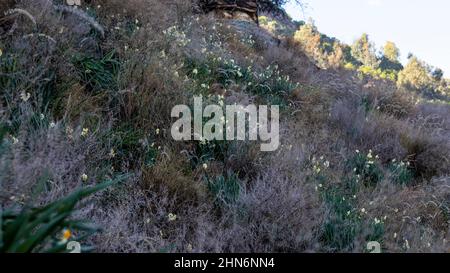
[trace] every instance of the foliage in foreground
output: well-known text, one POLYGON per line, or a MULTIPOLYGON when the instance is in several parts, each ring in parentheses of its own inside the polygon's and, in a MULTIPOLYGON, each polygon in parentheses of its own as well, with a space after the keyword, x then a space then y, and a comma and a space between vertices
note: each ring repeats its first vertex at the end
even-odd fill
MULTIPOLYGON (((27 205, 19 211, 13 208, 0 211, 0 222, 1 226, 0 235, 0 253, 19 253, 42 252, 54 253, 57 252, 65 252, 68 239, 70 238, 76 241, 80 241, 100 230, 98 227, 94 226, 83 220, 74 220, 70 218, 76 208, 75 207, 81 200, 118 182, 124 178, 117 179, 105 182, 93 187, 81 189, 64 198, 56 201, 43 207, 33 208, 27 205), (71 238, 73 233, 78 236, 71 238)), ((84 248, 83 251, 87 251, 91 248, 84 248)))

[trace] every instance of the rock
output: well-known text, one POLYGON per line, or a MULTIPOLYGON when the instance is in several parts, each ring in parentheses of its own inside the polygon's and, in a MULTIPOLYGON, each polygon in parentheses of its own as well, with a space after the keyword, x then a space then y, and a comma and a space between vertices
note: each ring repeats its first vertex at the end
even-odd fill
POLYGON ((199 2, 205 12, 210 12, 214 11, 219 14, 223 15, 226 19, 230 17, 235 18, 238 16, 240 18, 246 17, 242 15, 247 15, 250 19, 258 23, 258 7, 257 0, 203 0, 199 2))

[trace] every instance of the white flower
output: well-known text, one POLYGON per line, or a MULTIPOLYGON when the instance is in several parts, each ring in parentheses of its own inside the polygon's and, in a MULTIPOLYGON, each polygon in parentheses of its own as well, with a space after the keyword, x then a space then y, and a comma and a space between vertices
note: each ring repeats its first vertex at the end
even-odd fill
POLYGON ((207 170, 208 169, 208 165, 205 163, 204 162, 203 166, 202 166, 204 170, 207 170))
POLYGON ((196 69, 195 69, 191 72, 195 75, 199 74, 198 73, 198 70, 196 69))
POLYGON ((16 137, 12 136, 11 138, 13 145, 20 143, 19 142, 19 141, 16 137))
POLYGON ((31 94, 24 91, 22 91, 20 97, 22 100, 22 101, 26 102, 30 99, 31 95, 31 94))
POLYGON ((168 215, 168 220, 171 222, 176 220, 177 219, 177 215, 170 213, 168 215))
POLYGON ((405 247, 406 249, 410 249, 409 241, 407 240, 405 240, 405 247))
POLYGON ((70 135, 69 136, 73 133, 73 129, 71 127, 67 126, 66 129, 66 134, 70 135))
POLYGON ((82 131, 81 135, 82 137, 86 137, 88 135, 89 131, 89 129, 87 128, 83 128, 82 131))
POLYGON ((56 126, 57 125, 53 122, 52 121, 49 125, 50 128, 55 128, 56 126))
POLYGON ((87 182, 88 180, 88 175, 84 173, 81 175, 81 178, 83 182, 87 182))
POLYGON ((159 127, 158 129, 155 130, 157 136, 158 134, 159 136, 160 131, 159 127))
POLYGON ((111 149, 109 155, 112 159, 113 158, 116 156, 115 150, 113 149, 111 149))

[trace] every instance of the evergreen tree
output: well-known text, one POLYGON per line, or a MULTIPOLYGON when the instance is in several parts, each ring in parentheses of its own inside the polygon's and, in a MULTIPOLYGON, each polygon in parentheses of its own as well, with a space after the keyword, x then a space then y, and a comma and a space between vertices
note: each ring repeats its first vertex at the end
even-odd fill
POLYGON ((388 41, 383 48, 383 54, 381 59, 380 68, 383 70, 399 71, 403 69, 403 67, 399 60, 400 55, 400 51, 396 45, 395 43, 388 41))
POLYGON ((389 61, 394 62, 399 62, 400 52, 400 51, 396 45, 396 44, 390 41, 388 41, 385 45, 383 49, 383 54, 389 61))
POLYGON ((380 62, 379 61, 376 55, 375 47, 373 43, 370 42, 368 34, 364 34, 357 40, 356 40, 352 46, 352 54, 355 59, 359 61, 362 65, 367 66, 373 68, 378 68, 380 62))
POLYGON ((439 68, 435 68, 432 73, 433 78, 437 81, 439 82, 442 81, 444 73, 442 69, 439 68))
POLYGON ((341 44, 334 38, 329 37, 320 33, 317 29, 311 22, 300 27, 298 31, 294 34, 294 38, 299 44, 308 57, 314 60, 319 67, 325 68, 329 68, 331 67, 336 68, 343 65, 345 61, 345 56, 343 48, 341 44))
POLYGON ((433 79, 430 75, 430 70, 429 66, 413 55, 409 60, 409 61, 405 68, 399 73, 398 78, 398 85, 402 86, 415 89, 421 91, 425 89, 429 89, 433 84, 433 79))

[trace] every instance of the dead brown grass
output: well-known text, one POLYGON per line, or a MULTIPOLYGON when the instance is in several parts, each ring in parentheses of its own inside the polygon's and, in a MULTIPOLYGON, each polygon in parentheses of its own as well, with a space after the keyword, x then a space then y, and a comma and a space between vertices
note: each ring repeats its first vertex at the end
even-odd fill
MULTIPOLYGON (((105 38, 97 34, 91 25, 70 13, 58 13, 44 0, 35 1, 25 0, 18 4, 34 16, 40 33, 51 39, 22 39, 35 30, 27 19, 21 19, 12 36, 1 36, 1 43, 8 45, 4 53, 19 56, 17 83, 1 91, 1 125, 19 125, 7 133, 8 143, 16 137, 19 142, 0 157, 1 205, 16 205, 11 196, 27 199, 40 178, 48 174, 45 191, 37 202, 44 203, 62 196, 83 184, 79 177, 84 173, 88 175, 87 186, 122 171, 131 175, 126 182, 94 197, 78 214, 104 227, 105 231, 90 239, 100 252, 279 252, 363 251, 373 218, 386 217, 382 248, 392 252, 448 252, 449 179, 450 123, 449 106, 417 102, 416 98, 386 82, 357 78, 354 72, 339 69, 319 70, 291 39, 279 40, 267 32, 247 23, 219 20, 209 16, 192 15, 189 2, 179 0, 85 1, 93 10, 94 18, 105 30, 105 38), (234 60, 243 67, 251 66, 257 74, 270 65, 275 66, 294 83, 300 84, 287 100, 288 106, 281 119, 281 148, 273 153, 260 153, 258 144, 245 142, 230 143, 224 158, 214 158, 207 162, 207 170, 192 160, 197 153, 194 142, 175 142, 170 139, 171 109, 176 104, 190 104, 195 86, 183 68, 186 57, 205 62, 204 47, 214 56, 234 60), (326 218, 333 215, 332 208, 318 191, 312 161, 321 157, 330 165, 323 170, 327 186, 340 187, 350 175, 347 164, 357 149, 365 153, 371 150, 380 157, 378 164, 385 177, 374 186, 358 186, 354 210, 367 209, 367 216, 361 224, 362 231, 353 237, 352 248, 336 250, 325 244, 322 235, 326 218), (121 65, 117 75, 117 87, 91 92, 80 79, 71 59, 77 54, 99 57, 113 50, 121 65), (234 173, 241 189, 234 202, 223 206, 209 188, 206 179, 234 173), (415 174, 413 183, 398 185, 392 181, 389 167, 392 159, 408 161, 415 174), (184 47, 167 38, 163 31, 175 25, 190 41, 184 47), (157 155, 154 165, 144 163, 144 152, 152 143, 157 155), (56 98, 47 104, 43 90, 51 90, 56 98), (33 95, 25 102, 21 97, 21 90, 33 95), (44 117, 36 127, 34 121, 41 113, 44 117), (90 128, 87 136, 81 137, 82 128, 90 128), (244 41, 250 35, 254 37, 254 45, 244 41), (49 122, 55 122, 55 127, 49 129, 49 122), (116 135, 122 143, 114 143, 116 135), (116 157, 110 154, 115 147, 116 157)), ((247 104, 263 100, 254 94, 246 94, 244 83, 234 82, 227 89, 215 83, 210 94, 225 94, 227 104, 247 104)))

